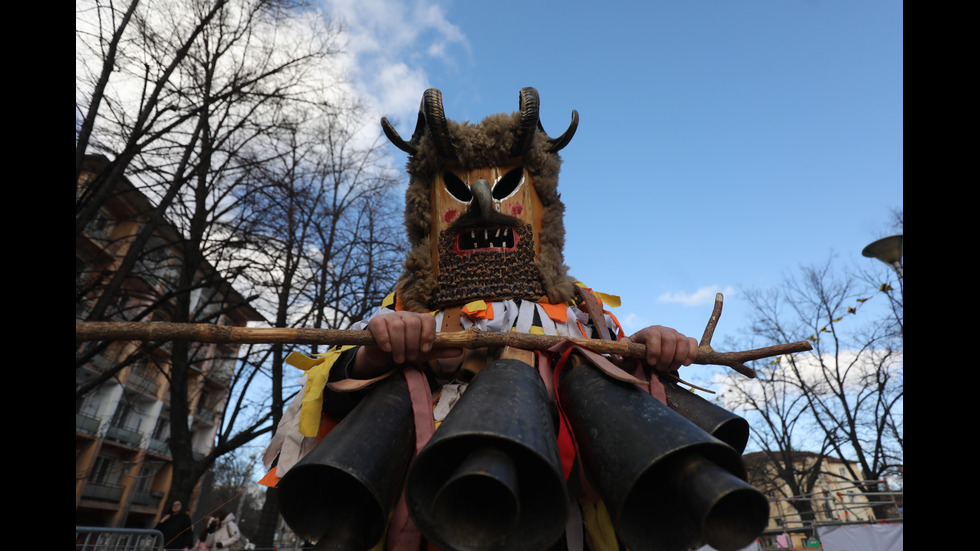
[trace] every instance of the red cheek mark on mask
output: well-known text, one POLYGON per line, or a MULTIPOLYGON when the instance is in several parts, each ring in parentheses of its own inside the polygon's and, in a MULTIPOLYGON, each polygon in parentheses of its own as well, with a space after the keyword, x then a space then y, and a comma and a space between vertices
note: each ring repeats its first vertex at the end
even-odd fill
POLYGON ((512 206, 512 216, 516 217, 520 217, 523 211, 523 206, 519 204, 517 204, 512 206))
POLYGON ((457 215, 457 211, 454 209, 450 209, 444 213, 443 217, 444 223, 449 223, 456 219, 457 215))

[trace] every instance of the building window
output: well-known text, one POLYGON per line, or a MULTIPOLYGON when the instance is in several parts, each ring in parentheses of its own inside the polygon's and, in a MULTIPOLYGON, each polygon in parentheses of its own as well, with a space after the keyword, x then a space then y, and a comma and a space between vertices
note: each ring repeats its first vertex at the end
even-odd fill
POLYGON ((118 469, 114 468, 116 461, 111 457, 99 455, 96 459, 89 473, 88 481, 93 483, 110 486, 117 486, 121 478, 121 473, 118 469))

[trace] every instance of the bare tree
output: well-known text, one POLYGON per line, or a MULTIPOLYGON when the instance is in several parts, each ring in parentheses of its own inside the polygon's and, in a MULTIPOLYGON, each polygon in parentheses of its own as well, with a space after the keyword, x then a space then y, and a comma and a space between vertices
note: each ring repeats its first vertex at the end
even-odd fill
MULTIPOLYGON (((76 191, 76 237, 88 233, 113 194, 136 191, 149 199, 141 212, 126 213, 128 233, 118 239, 122 257, 76 279, 76 311, 82 320, 168 320, 178 322, 217 322, 225 312, 242 306, 250 297, 233 292, 245 274, 256 269, 257 233, 242 201, 267 183, 252 174, 289 150, 278 142, 298 111, 335 112, 330 92, 334 82, 322 66, 335 51, 336 30, 319 28, 319 19, 281 0, 173 0, 143 4, 133 0, 118 10, 115 3, 93 0, 76 5, 76 183, 93 151, 104 154, 104 164, 76 191)), ((170 497, 187 500, 196 482, 214 459, 272 430, 274 417, 267 406, 259 409, 265 413, 244 420, 239 414, 250 387, 264 371, 254 362, 235 374, 236 404, 230 406, 212 452, 203 458, 194 457, 187 420, 191 401, 189 375, 192 366, 209 360, 214 348, 178 342, 169 346, 170 409, 170 449, 175 467, 170 497)), ((147 352, 136 346, 132 353, 98 379, 75 390, 79 398, 147 352)), ((87 346, 76 355, 78 367, 103 351, 105 343, 87 346)))
MULTIPOLYGON (((301 129, 294 125, 288 125, 282 129, 284 139, 277 145, 283 148, 273 161, 262 165, 252 175, 260 181, 242 201, 243 215, 252 219, 258 262, 262 270, 249 270, 250 282, 259 298, 256 304, 276 328, 308 325, 312 313, 304 296, 312 278, 306 267, 306 257, 310 248, 313 219, 319 214, 317 206, 323 193, 310 184, 311 178, 308 172, 315 143, 300 138, 301 129)), ((290 350, 280 343, 270 346, 252 347, 259 354, 246 356, 248 362, 267 371, 270 385, 268 410, 273 430, 279 425, 286 404, 285 359, 290 350)), ((275 487, 266 490, 262 509, 257 519, 254 535, 257 545, 271 548, 278 517, 278 502, 275 487)))
MULTIPOLYGON (((398 186, 381 160, 378 142, 359 143, 358 136, 363 133, 356 104, 347 109, 319 117, 304 117, 309 124, 284 126, 281 154, 251 175, 263 184, 254 186, 242 204, 254 224, 254 242, 261 244, 260 270, 248 271, 252 286, 261 298, 256 304, 276 327, 344 327, 366 312, 368 302, 372 309, 393 286, 400 260, 401 233, 394 230, 399 217, 389 215, 394 203, 391 191, 398 186)), ((260 359, 271 379, 271 412, 273 427, 278 425, 290 392, 285 381, 285 357, 293 350, 281 345, 265 347, 266 354, 260 359)), ((279 512, 274 488, 268 490, 256 537, 257 545, 271 546, 279 512)))
POLYGON ((163 140, 169 133, 194 117, 196 111, 182 101, 174 75, 190 55, 190 51, 204 30, 227 4, 227 0, 222 0, 200 5, 208 7, 199 19, 171 22, 170 33, 155 26, 153 18, 171 15, 142 10, 138 0, 133 0, 120 11, 113 2, 97 1, 76 5, 76 183, 82 171, 84 160, 94 144, 97 151, 110 151, 114 154, 108 165, 76 195, 76 236, 93 221, 101 207, 131 171, 130 166, 138 155, 163 140))
POLYGON ((315 254, 308 257, 310 271, 315 274, 310 299, 314 315, 311 325, 316 328, 342 328, 367 316, 391 290, 400 270, 405 251, 404 235, 393 194, 398 187, 398 179, 384 163, 380 144, 376 141, 368 147, 359 146, 350 117, 336 117, 326 121, 317 131, 324 148, 314 172, 317 188, 322 191, 320 209, 313 226, 315 254))
MULTIPOLYGON (((881 490, 879 482, 902 466, 903 458, 903 342, 895 322, 901 328, 900 296, 895 296, 895 286, 884 282, 897 276, 893 273, 860 269, 842 270, 832 259, 822 266, 808 266, 776 288, 746 293, 753 310, 752 338, 768 342, 787 342, 809 338, 814 348, 812 353, 783 356, 764 366, 757 366, 758 379, 750 380, 730 378, 726 383, 728 405, 745 411, 753 427, 753 442, 775 466, 780 481, 797 495, 810 493, 820 470, 819 462, 805 465, 796 455, 804 449, 819 457, 831 454, 854 462, 861 472, 849 472, 851 480, 863 481, 859 488, 870 495, 881 490)), ((798 510, 809 505, 794 503, 798 510)))
MULTIPOLYGON (((815 434, 806 397, 798 392, 796 385, 778 374, 779 366, 756 367, 757 379, 752 385, 746 381, 730 386, 725 396, 730 404, 737 404, 738 408, 747 411, 753 421, 753 429, 750 434, 753 444, 762 454, 751 454, 745 458, 751 482, 758 487, 774 491, 783 499, 812 493, 822 472, 822 459, 830 446, 827 440, 815 441, 809 437, 815 434), (808 448, 818 450, 810 457, 816 457, 817 461, 803 460, 798 450, 808 448)), ((792 499, 789 503, 805 522, 815 519, 812 501, 792 499)))

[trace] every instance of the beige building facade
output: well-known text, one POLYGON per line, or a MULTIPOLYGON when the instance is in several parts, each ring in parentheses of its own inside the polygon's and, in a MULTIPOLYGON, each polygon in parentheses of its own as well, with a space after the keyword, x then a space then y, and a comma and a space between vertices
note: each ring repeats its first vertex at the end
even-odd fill
MULTIPOLYGON (((123 363, 127 365, 76 401, 76 526, 151 528, 167 505, 163 502, 170 488, 173 467, 167 442, 170 435, 170 344, 155 345, 117 341, 102 349, 100 343, 77 343, 76 358, 94 356, 76 367, 76 389, 90 383, 123 363)), ((76 320, 84 320, 102 287, 89 284, 111 272, 126 252, 149 206, 149 201, 127 182, 103 207, 99 216, 76 241, 76 320)), ((223 416, 238 355, 238 345, 195 344, 194 357, 201 359, 192 364, 188 388, 191 415, 188 419, 194 452, 204 455, 210 451, 223 416)), ((153 277, 129 277, 117 301, 113 320, 130 321, 126 313, 145 311, 145 302, 162 295, 172 273, 172 258, 177 252, 165 244, 173 243, 174 229, 168 226, 158 230, 151 245, 158 247, 151 260, 157 268, 140 272, 153 277)), ((226 284, 221 289, 207 288, 195 291, 192 300, 200 302, 204 310, 242 301, 226 284)), ((217 318, 216 324, 242 326, 262 317, 245 305, 223 311, 217 318)), ((108 161, 102 157, 91 157, 77 191, 108 161)), ((167 321, 158 313, 139 321, 167 321)))
MULTIPOLYGON (((861 487, 868 484, 853 473, 861 473, 860 467, 855 463, 832 457, 823 457, 818 475, 811 491, 799 494, 791 491, 789 486, 778 477, 776 464, 768 460, 763 452, 754 452, 743 455, 751 483, 769 498, 770 518, 763 540, 764 548, 780 549, 814 547, 818 527, 841 524, 902 522, 900 510, 902 494, 900 490, 890 489, 885 481, 874 483, 882 489, 878 492, 864 492, 861 487), (794 504, 809 505, 809 511, 803 514, 794 504), (887 510, 886 518, 878 518, 876 510, 887 510)), ((805 452, 794 453, 797 473, 812 470, 820 457, 816 454, 805 452)))

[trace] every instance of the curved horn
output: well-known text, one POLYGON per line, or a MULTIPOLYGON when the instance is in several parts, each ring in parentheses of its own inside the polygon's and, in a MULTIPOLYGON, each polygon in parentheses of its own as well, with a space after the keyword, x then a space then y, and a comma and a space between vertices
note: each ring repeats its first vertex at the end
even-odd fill
POLYGON ((455 149, 449 134, 448 124, 443 107, 441 92, 431 87, 423 94, 422 105, 426 124, 439 155, 448 159, 455 159, 456 155, 455 149))
POLYGON ((573 110, 570 124, 567 130, 560 136, 549 140, 550 143, 552 144, 548 151, 552 153, 555 153, 562 149, 570 142, 576 131, 579 119, 578 111, 573 110))
POLYGON ((418 143, 425 129, 425 117, 420 106, 415 132, 414 130, 411 140, 407 142, 403 140, 391 124, 386 117, 382 117, 381 122, 382 128, 387 138, 397 147, 410 155, 416 155, 418 143))
POLYGON ((538 93, 536 89, 531 87, 524 87, 519 93, 520 118, 516 132, 516 136, 513 153, 516 156, 522 155, 529 149, 535 133, 540 126, 539 113, 539 107, 540 103, 538 93))
POLYGON ((438 152, 441 156, 450 159, 455 158, 455 149, 451 141, 448 130, 448 124, 443 110, 441 92, 436 89, 429 89, 424 92, 419 109, 416 127, 410 140, 406 142, 398 133, 386 117, 382 117, 381 122, 382 128, 386 136, 396 147, 413 156, 417 154, 419 142, 428 129, 431 133, 438 152))
MULTIPOLYGON (((540 121, 539 112, 540 101, 537 89, 527 86, 520 91, 520 104, 521 114, 514 151, 515 155, 523 154, 529 148, 536 129, 547 135, 540 121)), ((570 124, 567 130, 560 136, 556 138, 549 138, 550 147, 548 149, 548 153, 556 153, 565 147, 571 140, 578 126, 579 118, 578 112, 573 110, 570 124)))

